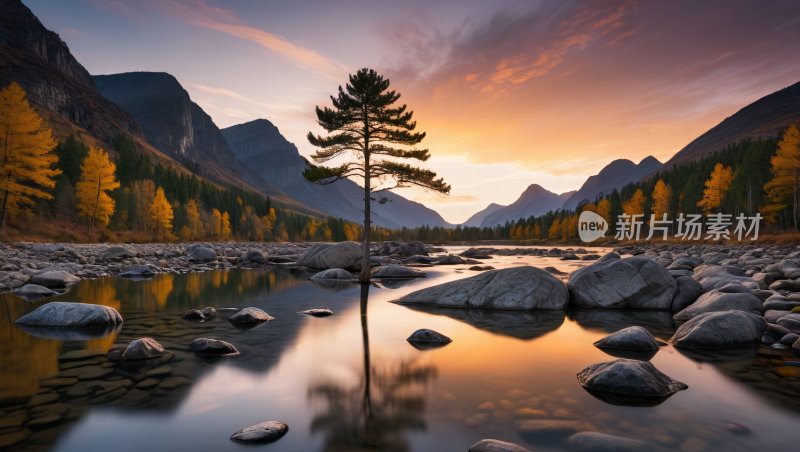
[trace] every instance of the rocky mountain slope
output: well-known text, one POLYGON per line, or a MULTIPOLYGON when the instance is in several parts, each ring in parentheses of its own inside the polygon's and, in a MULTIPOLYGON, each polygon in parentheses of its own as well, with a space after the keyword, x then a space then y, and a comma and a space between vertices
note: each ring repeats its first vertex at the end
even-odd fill
POLYGON ((484 209, 474 214, 467 220, 462 224, 465 226, 480 227, 483 220, 489 215, 495 212, 499 209, 505 207, 505 206, 494 203, 491 203, 484 209))
POLYGON ((507 221, 516 220, 520 218, 526 218, 533 215, 538 216, 546 213, 551 210, 555 211, 560 208, 567 199, 575 193, 575 191, 567 192, 559 195, 549 191, 537 184, 533 184, 528 187, 514 203, 496 210, 496 211, 486 216, 481 223, 481 227, 493 227, 499 224, 503 224, 507 221))
POLYGON ((146 72, 134 72, 110 75, 96 75, 92 77, 102 95, 119 106, 133 117, 142 128, 149 142, 162 153, 179 160, 186 159, 199 164, 206 171, 209 178, 218 182, 251 187, 263 194, 271 196, 283 202, 292 203, 291 197, 268 183, 239 160, 211 118, 196 103, 192 102, 188 93, 172 75, 166 73, 146 72))
POLYGON ((597 175, 590 176, 577 192, 564 202, 561 209, 574 209, 580 201, 586 199, 592 202, 599 193, 609 194, 615 189, 619 190, 631 182, 637 182, 648 174, 661 168, 662 164, 652 156, 648 156, 637 165, 632 161, 625 159, 614 160, 603 168, 597 175))
MULTIPOLYGON (((745 138, 776 136, 784 129, 794 122, 800 121, 800 82, 761 98, 743 108, 691 142, 677 153, 662 166, 668 168, 701 158, 723 147, 745 138)), ((662 168, 657 168, 642 178, 649 178, 662 168)))
MULTIPOLYGON (((299 153, 296 146, 284 138, 273 124, 265 119, 258 119, 250 122, 225 128, 221 132, 236 155, 250 168, 271 184, 281 189, 298 201, 308 206, 352 221, 363 222, 363 189, 353 181, 345 180, 326 186, 311 183, 303 178, 302 172, 307 166, 307 162, 299 153)), ((437 213, 421 204, 407 199, 394 193, 384 195, 393 201, 383 204, 372 203, 372 209, 375 214, 372 219, 377 225, 390 228, 413 227, 426 224, 432 226, 452 226, 437 213)))

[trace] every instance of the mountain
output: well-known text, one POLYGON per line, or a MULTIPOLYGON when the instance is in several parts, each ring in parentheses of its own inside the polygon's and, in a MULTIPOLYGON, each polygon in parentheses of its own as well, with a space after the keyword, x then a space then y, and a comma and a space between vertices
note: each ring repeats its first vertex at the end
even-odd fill
MULTIPOLYGON (((743 108, 691 142, 664 164, 663 168, 668 168, 701 158, 716 150, 745 138, 752 138, 772 136, 777 136, 781 131, 800 118, 800 81, 790 86, 761 98, 743 108)), ((648 178, 661 168, 658 168, 643 178, 648 178)))
MULTIPOLYGON (((326 186, 322 186, 308 182, 302 175, 303 170, 307 168, 308 162, 300 155, 296 146, 284 138, 277 128, 267 119, 259 119, 250 122, 225 128, 221 132, 234 152, 242 162, 270 183, 303 204, 335 216, 358 222, 363 222, 363 189, 352 180, 342 180, 326 186)), ((411 201, 397 194, 391 192, 384 195, 393 201, 383 204, 372 203, 371 209, 375 214, 372 219, 377 225, 389 228, 414 227, 426 224, 433 226, 451 226, 439 214, 419 203, 411 201)))
POLYGON ((538 216, 546 213, 551 210, 555 211, 561 207, 566 199, 573 195, 575 191, 567 192, 559 195, 551 192, 543 188, 537 184, 532 184, 527 188, 515 202, 505 207, 498 209, 494 212, 486 216, 481 223, 480 227, 493 227, 499 224, 503 224, 507 221, 515 220, 532 216, 538 216))
POLYGON ((592 202, 599 193, 609 194, 615 189, 619 190, 631 182, 637 182, 652 172, 657 170, 663 166, 658 160, 649 155, 638 164, 626 159, 614 160, 603 168, 597 175, 590 176, 576 193, 565 201, 561 208, 566 210, 575 208, 579 202, 586 199, 592 202))
POLYGON ((505 207, 499 204, 491 203, 484 209, 474 214, 467 220, 462 225, 467 226, 480 227, 483 220, 487 216, 493 213, 499 209, 505 207))
POLYGON ((285 203, 296 204, 287 194, 271 185, 239 160, 209 115, 199 106, 191 100, 189 94, 171 74, 157 72, 133 72, 109 75, 96 75, 92 77, 100 93, 132 116, 145 132, 148 141, 161 152, 180 161, 192 161, 207 171, 207 177, 217 182, 251 187, 261 193, 272 197, 285 203))

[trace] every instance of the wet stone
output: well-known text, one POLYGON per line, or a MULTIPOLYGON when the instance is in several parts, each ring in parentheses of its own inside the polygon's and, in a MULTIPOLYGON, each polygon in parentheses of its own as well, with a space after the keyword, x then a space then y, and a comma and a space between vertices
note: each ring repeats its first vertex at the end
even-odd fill
POLYGON ((55 401, 60 397, 59 394, 51 393, 45 394, 39 394, 35 395, 30 399, 26 405, 28 407, 34 407, 49 404, 55 401))
POLYGON ((333 312, 327 309, 311 309, 309 310, 304 311, 300 312, 303 314, 310 315, 316 317, 324 317, 329 316, 333 314, 333 312))
POLYGON ((136 384, 135 388, 140 389, 149 389, 159 385, 160 381, 152 378, 148 378, 148 379, 142 381, 137 384, 136 384))
POLYGON ((233 441, 240 443, 246 444, 267 443, 275 441, 284 436, 288 430, 288 427, 285 423, 277 421, 269 421, 250 426, 235 433, 229 438, 233 441))
POLYGON ((63 418, 63 415, 51 415, 32 420, 26 424, 26 427, 31 428, 40 428, 49 426, 58 422, 63 418))

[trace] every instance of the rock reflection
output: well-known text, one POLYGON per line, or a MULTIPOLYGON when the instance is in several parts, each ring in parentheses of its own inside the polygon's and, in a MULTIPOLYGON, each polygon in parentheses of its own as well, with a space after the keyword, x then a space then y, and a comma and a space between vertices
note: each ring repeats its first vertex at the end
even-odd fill
POLYGON ((542 311, 538 312, 520 311, 490 311, 479 309, 460 309, 442 308, 419 305, 401 305, 411 310, 449 317, 470 325, 476 328, 500 335, 526 340, 534 339, 556 330, 563 324, 566 315, 561 311, 542 311))
MULTIPOLYGON (((122 328, 122 324, 112 325, 112 326, 96 328, 66 328, 40 327, 28 325, 15 325, 21 330, 30 335, 45 339, 64 341, 90 341, 103 339, 111 337, 108 345, 112 344, 116 335, 122 328)), ((94 348, 103 348, 101 346, 93 347, 94 348)))
POLYGON ((675 333, 676 327, 669 311, 651 310, 624 310, 602 309, 571 309, 566 312, 569 319, 575 321, 578 325, 587 330, 608 333, 612 333, 631 326, 642 326, 657 338, 667 341, 675 333))
POLYGON ((311 422, 312 434, 323 430, 326 434, 323 450, 331 452, 383 451, 402 452, 411 449, 403 432, 427 429, 424 421, 425 397, 417 388, 425 385, 437 374, 433 366, 419 366, 412 362, 403 362, 379 369, 370 362, 367 311, 369 284, 361 284, 361 322, 363 347, 364 374, 359 386, 349 387, 333 382, 314 385, 309 388, 309 399, 324 399, 328 411, 316 415, 311 422))

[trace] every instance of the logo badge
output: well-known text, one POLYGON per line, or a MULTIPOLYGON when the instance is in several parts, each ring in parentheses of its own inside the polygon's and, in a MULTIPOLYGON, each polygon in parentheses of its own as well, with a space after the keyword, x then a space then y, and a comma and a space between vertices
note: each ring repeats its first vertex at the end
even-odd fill
POLYGON ((608 224, 604 218, 593 212, 589 211, 585 211, 580 214, 578 225, 578 230, 581 240, 588 243, 598 239, 604 237, 609 228, 608 224))

